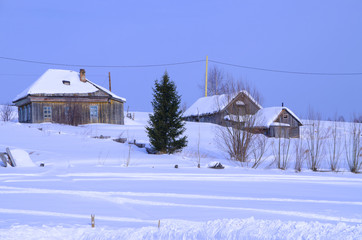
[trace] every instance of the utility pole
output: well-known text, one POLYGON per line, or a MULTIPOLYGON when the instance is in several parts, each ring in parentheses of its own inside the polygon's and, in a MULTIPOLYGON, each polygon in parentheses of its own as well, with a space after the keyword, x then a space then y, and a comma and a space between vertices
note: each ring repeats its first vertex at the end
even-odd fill
POLYGON ((206 72, 205 77, 206 75, 205 80, 205 97, 207 97, 207 85, 208 71, 208 56, 206 56, 206 72))
POLYGON ((109 71, 109 90, 111 93, 111 75, 109 71))

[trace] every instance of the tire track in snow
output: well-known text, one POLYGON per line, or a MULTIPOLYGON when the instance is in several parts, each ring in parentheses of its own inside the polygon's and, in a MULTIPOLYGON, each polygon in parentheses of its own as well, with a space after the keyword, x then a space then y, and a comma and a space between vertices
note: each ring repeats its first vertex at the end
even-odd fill
POLYGON ((295 182, 319 184, 338 185, 362 185, 362 179, 358 178, 331 177, 309 176, 277 175, 266 175, 244 174, 211 174, 203 173, 199 174, 185 173, 156 173, 158 174, 150 173, 111 173, 72 173, 61 175, 57 175, 57 177, 74 177, 72 181, 142 181, 146 180, 161 181, 217 181, 240 182, 281 182, 279 181, 288 182, 295 182))
MULTIPOLYGON (((113 192, 106 192, 84 191, 60 190, 39 189, 27 188, 0 187, 2 189, 6 189, 11 191, 1 191, 0 193, 6 193, 10 194, 19 193, 28 193, 35 194, 33 193, 50 194, 59 194, 76 195, 85 197, 89 197, 99 199, 118 204, 123 204, 127 203, 130 204, 151 206, 174 207, 194 208, 213 209, 226 210, 249 211, 264 213, 281 215, 298 217, 321 220, 342 222, 357 223, 362 223, 362 219, 323 215, 321 214, 309 213, 294 211, 275 210, 267 209, 256 208, 234 207, 211 205, 189 204, 176 203, 168 202, 162 202, 146 200, 139 200, 122 197, 113 196, 118 194, 118 195, 123 193, 113 192)), ((262 201, 269 201, 261 198, 246 198, 249 199, 258 199, 262 201)), ((199 195, 187 195, 181 194, 185 196, 191 196, 195 197, 199 195)), ((350 202, 358 205, 362 204, 359 202, 350 202)), ((244 198, 234 197, 234 198, 242 200, 244 198)), ((342 203, 337 201, 331 201, 335 203, 342 203)), ((211 198, 217 196, 205 196, 211 198)), ((324 203, 329 201, 327 200, 322 200, 324 203)), ((278 199, 274 199, 278 201, 283 201, 278 199)), ((316 200, 307 200, 311 202, 316 200)), ((221 198, 227 198, 226 196, 221 198)))
POLYGON ((45 194, 47 193, 52 194, 60 194, 89 196, 95 196, 100 195, 112 197, 113 196, 143 197, 162 197, 190 199, 198 199, 221 200, 251 201, 281 202, 309 203, 328 204, 349 205, 353 205, 362 206, 362 202, 356 201, 347 201, 325 200, 300 199, 284 198, 272 198, 250 197, 221 196, 213 195, 184 194, 172 193, 165 193, 125 192, 110 192, 88 191, 61 190, 46 189, 28 188, 8 187, 0 186, 0 189, 4 189, 5 191, 0 190, 0 194, 27 194, 25 193, 34 194, 32 193, 45 194))

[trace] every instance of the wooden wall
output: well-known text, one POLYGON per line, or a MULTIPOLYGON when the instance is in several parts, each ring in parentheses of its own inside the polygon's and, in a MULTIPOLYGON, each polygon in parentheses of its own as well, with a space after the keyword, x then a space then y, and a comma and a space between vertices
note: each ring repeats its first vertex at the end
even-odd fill
POLYGON ((58 123, 71 124, 70 119, 76 118, 76 125, 80 124, 97 123, 124 124, 124 108, 123 103, 112 100, 108 102, 104 101, 105 102, 55 102, 51 101, 47 102, 32 102, 26 105, 30 105, 31 113, 31 121, 25 121, 25 119, 18 119, 22 122, 26 122, 39 123, 47 121, 58 123), (94 121, 91 121, 90 114, 90 106, 98 106, 98 119, 94 119, 94 121), (43 112, 44 107, 51 107, 51 120, 44 119, 43 112))
MULTIPOLYGON (((285 123, 290 125, 288 132, 289 137, 294 138, 299 138, 300 134, 299 127, 299 123, 289 112, 284 109, 283 109, 276 121, 276 122, 285 123), (287 118, 283 117, 286 116, 287 116, 287 118)), ((276 132, 278 131, 277 127, 274 127, 274 131, 272 132, 276 132)), ((272 137, 274 137, 273 135, 272 137)))

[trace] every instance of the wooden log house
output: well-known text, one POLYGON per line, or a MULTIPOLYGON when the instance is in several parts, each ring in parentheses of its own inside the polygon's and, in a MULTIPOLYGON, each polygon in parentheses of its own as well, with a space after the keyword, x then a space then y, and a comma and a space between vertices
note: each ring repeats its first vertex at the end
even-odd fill
POLYGON ((263 108, 247 91, 243 90, 235 94, 227 94, 204 97, 199 99, 189 108, 183 113, 184 120, 195 122, 208 122, 230 127, 238 128, 259 134, 263 134, 269 137, 298 138, 300 137, 300 131, 299 129, 302 124, 298 117, 289 109, 285 107, 275 107, 263 108))
POLYGON ((118 96, 104 88, 90 81, 86 78, 84 69, 80 69, 79 73, 71 70, 49 69, 36 81, 30 87, 26 89, 15 98, 13 102, 18 108, 19 123, 35 123, 50 122, 74 125, 94 123, 124 124, 124 105, 126 99, 118 96))
POLYGON ((186 110, 183 116, 186 121, 203 122, 208 122, 217 124, 222 125, 228 125, 229 119, 228 121, 227 116, 232 115, 236 115, 240 116, 247 115, 251 115, 255 114, 258 110, 262 108, 261 106, 247 91, 243 90, 235 94, 225 94, 199 98, 191 107, 186 110))

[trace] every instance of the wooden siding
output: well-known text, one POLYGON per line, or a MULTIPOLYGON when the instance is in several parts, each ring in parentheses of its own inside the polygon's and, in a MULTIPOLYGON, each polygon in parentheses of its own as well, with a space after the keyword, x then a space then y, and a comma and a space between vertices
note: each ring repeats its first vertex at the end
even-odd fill
POLYGON ((240 94, 230 102, 226 108, 226 111, 227 115, 250 115, 254 115, 259 109, 260 111, 260 107, 255 104, 252 100, 244 94, 240 94), (240 101, 244 103, 244 105, 238 105, 237 102, 240 101))
POLYGON ((283 123, 288 124, 291 126, 289 127, 279 127, 273 126, 275 127, 270 127, 269 134, 270 137, 279 137, 280 133, 282 135, 281 137, 299 138, 300 137, 300 133, 299 126, 301 125, 289 112, 284 109, 282 111, 277 118, 275 122, 283 123))
POLYGON ((92 123, 124 124, 124 105, 122 101, 114 100, 109 96, 99 91, 99 92, 88 94, 76 94, 48 95, 40 94, 29 96, 20 100, 15 103, 18 107, 19 118, 19 122, 28 123, 39 123, 48 121, 51 122, 69 124, 74 125, 92 123), (97 106, 98 113, 96 118, 91 119, 90 114, 90 106, 97 106), (51 111, 51 118, 44 118, 44 107, 50 107, 51 111))
POLYGON ((56 102, 35 102, 31 103, 32 107, 32 123, 38 123, 45 122, 43 111, 45 107, 51 107, 51 122, 69 124, 68 119, 72 118, 76 118, 76 125, 80 124, 95 123, 125 124, 124 123, 123 103, 117 102, 112 100, 109 102, 85 102, 87 103, 81 102, 62 103, 56 102), (93 118, 91 122, 90 111, 90 106, 97 106, 98 110, 98 118, 93 118), (69 115, 73 115, 70 118, 69 115))

